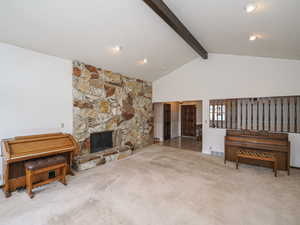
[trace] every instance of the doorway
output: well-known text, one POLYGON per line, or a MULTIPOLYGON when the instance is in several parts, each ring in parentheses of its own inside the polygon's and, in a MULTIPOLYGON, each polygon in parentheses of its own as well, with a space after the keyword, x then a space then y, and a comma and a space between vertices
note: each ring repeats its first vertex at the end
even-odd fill
POLYGON ((164 140, 170 140, 171 138, 171 105, 169 104, 164 104, 164 111, 163 115, 164 123, 164 140))
POLYGON ((200 152, 202 151, 202 101, 186 101, 182 102, 177 101, 173 102, 168 102, 154 103, 154 140, 156 144, 173 147, 178 149, 185 150, 190 150, 200 152))
POLYGON ((194 105, 182 105, 181 108, 181 136, 195 137, 196 135, 196 106, 194 105))

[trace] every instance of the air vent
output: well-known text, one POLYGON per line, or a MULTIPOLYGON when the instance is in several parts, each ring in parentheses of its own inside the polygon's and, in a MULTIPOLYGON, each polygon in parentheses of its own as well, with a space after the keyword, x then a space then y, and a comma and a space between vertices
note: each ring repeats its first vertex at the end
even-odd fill
POLYGON ((224 156, 224 152, 211 151, 211 155, 219 157, 223 157, 224 156))

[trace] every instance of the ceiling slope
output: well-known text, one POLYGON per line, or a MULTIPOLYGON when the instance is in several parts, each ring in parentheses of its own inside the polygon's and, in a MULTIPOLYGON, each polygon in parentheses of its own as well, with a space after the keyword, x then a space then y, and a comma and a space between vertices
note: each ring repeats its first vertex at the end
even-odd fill
POLYGON ((44 53, 68 59, 81 61, 130 76, 152 81, 167 73, 196 58, 197 54, 166 24, 157 15, 156 16, 142 0, 91 0, 87 1, 71 0, 53 0, 49 1, 31 0, 26 1, 10 0, 0 2, 0 41, 44 53), (122 49, 121 53, 114 55, 111 49, 116 45, 120 45, 122 49), (138 61, 148 58, 148 64, 140 65, 138 61))
MULTIPOLYGON (((142 79, 153 81, 198 57, 191 47, 186 44, 178 35, 141 0, 91 0, 87 1, 75 0, 30 0, 24 1, 10 0, 0 2, 0 42, 11 44, 47 54, 73 60, 78 60, 104 68, 142 79), (111 49, 117 45, 123 46, 120 54, 114 55, 111 49), (144 58, 148 58, 148 63, 144 65, 137 63, 144 58)), ((245 14, 244 7, 250 1, 244 0, 228 0, 224 1, 216 0, 188 1, 176 0, 164 0, 168 6, 193 34, 198 41, 204 45, 209 53, 217 53, 256 56, 293 59, 300 59, 300 13, 300 0, 263 0, 257 1, 260 7, 255 13, 245 14), (260 38, 254 42, 249 42, 248 37, 252 34, 257 34, 260 38)))
POLYGON ((295 59, 300 60, 300 0, 290 0, 286 1, 278 0, 228 0, 224 1, 216 0, 189 1, 175 0, 165 0, 167 5, 188 28, 193 34, 199 42, 204 44, 208 53, 214 53, 266 57, 290 59, 295 59), (248 15, 245 11, 245 6, 250 3, 256 3, 258 9, 248 15), (249 35, 256 34, 259 38, 253 42, 249 42, 249 35))

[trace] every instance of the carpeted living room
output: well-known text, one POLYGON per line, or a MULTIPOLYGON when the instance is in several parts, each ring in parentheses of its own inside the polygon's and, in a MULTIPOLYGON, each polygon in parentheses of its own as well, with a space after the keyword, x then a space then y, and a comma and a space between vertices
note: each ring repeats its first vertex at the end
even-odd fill
POLYGON ((0 57, 2 74, 0 85, 0 138, 1 142, 0 169, 0 225, 79 225, 83 224, 124 225, 299 225, 300 212, 300 49, 298 43, 300 36, 299 1, 254 0, 228 1, 209 0, 199 1, 160 0, 90 1, 26 1, 11 0, 0 2, 0 57))

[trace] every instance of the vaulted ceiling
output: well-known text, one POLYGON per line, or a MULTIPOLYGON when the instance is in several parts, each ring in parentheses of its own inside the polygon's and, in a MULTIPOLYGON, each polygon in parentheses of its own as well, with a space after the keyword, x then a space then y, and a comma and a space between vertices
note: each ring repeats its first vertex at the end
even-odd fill
MULTIPOLYGON (((91 0, 87 1, 77 0, 30 0, 24 1, 11 0, 0 2, 0 42, 11 44, 55 56, 72 60, 76 59, 94 65, 132 76, 152 81, 158 78, 198 57, 197 53, 189 46, 159 17, 141 0, 91 0), (119 44, 123 50, 119 53, 114 55, 112 48, 119 44), (143 65, 138 62, 144 58, 148 58, 148 63, 143 65)), ((300 59, 300 0, 257 0, 258 8, 254 13, 247 14, 244 9, 246 4, 254 1, 240 0, 203 0, 199 1, 167 0, 164 1, 209 53, 218 53, 296 59, 300 59), (248 41, 250 34, 255 34, 260 38, 253 42, 248 41)))

